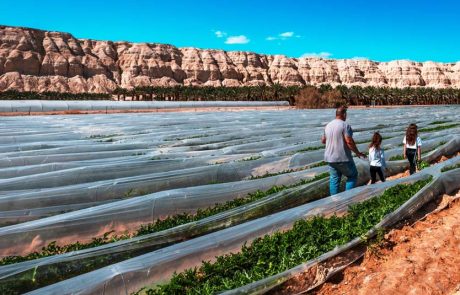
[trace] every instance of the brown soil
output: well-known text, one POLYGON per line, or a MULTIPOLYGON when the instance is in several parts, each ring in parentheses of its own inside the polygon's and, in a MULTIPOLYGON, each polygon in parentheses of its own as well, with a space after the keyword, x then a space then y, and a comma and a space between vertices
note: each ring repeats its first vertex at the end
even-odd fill
POLYGON ((77 110, 61 111, 39 112, 8 112, 0 113, 0 117, 3 116, 16 116, 39 115, 56 115, 95 114, 102 114, 125 113, 149 113, 153 112, 157 113, 168 112, 217 112, 221 111, 226 112, 240 111, 263 110, 284 110, 295 109, 290 106, 255 106, 253 107, 216 107, 182 108, 169 108, 155 109, 121 110, 110 110, 86 111, 77 110))
POLYGON ((460 233, 460 192, 454 197, 445 195, 435 211, 413 225, 407 225, 389 232, 386 236, 382 247, 377 250, 367 251, 363 259, 351 266, 315 291, 312 294, 425 294, 453 294, 460 290, 460 233))

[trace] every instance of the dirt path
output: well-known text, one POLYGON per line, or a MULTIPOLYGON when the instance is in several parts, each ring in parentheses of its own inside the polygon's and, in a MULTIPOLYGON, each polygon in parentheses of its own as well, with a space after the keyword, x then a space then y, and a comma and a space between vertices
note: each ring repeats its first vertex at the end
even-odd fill
POLYGON ((328 295, 333 294, 417 294, 460 294, 460 198, 460 193, 457 193, 456 197, 444 196, 437 210, 415 224, 404 226, 400 229, 390 231, 385 237, 385 246, 376 252, 368 251, 363 259, 349 267, 342 273, 312 293, 328 295))

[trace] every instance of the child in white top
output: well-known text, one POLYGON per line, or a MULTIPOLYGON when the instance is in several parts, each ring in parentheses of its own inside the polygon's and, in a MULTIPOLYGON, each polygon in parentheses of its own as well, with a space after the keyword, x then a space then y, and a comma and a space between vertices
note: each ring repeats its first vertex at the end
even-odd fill
POLYGON ((382 141, 382 137, 379 132, 375 132, 373 136, 371 144, 369 146, 369 156, 368 156, 370 164, 371 184, 374 184, 376 181, 376 174, 378 174, 381 181, 385 183, 385 176, 383 171, 386 167, 385 157, 383 148, 381 146, 382 141))
POLYGON ((406 135, 403 140, 404 151, 403 152, 403 156, 408 159, 410 168, 410 175, 414 174, 416 171, 416 162, 421 160, 421 150, 422 142, 419 136, 418 138, 417 125, 415 124, 410 124, 406 131, 406 135))

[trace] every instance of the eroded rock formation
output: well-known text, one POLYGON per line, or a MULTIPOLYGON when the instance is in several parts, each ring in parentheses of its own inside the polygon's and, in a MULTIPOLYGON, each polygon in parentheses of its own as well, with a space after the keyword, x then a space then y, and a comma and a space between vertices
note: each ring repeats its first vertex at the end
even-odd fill
POLYGON ((134 86, 162 86, 185 85, 231 86, 256 85, 279 83, 283 85, 330 84, 386 86, 394 87, 421 86, 440 88, 445 87, 460 88, 460 62, 454 63, 417 62, 402 60, 387 62, 377 62, 361 59, 343 59, 339 60, 315 58, 291 58, 280 55, 266 55, 239 51, 207 50, 192 48, 180 48, 163 44, 101 41, 78 39, 67 33, 53 32, 24 28, 0 26, 0 90, 80 92, 109 92, 117 87, 130 88, 134 86))

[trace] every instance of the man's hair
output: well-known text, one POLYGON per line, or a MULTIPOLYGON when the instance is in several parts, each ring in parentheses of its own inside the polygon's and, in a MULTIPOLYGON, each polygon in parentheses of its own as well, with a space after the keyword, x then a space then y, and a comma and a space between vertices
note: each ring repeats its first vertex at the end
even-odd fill
POLYGON ((342 117, 346 115, 347 111, 347 107, 345 106, 340 106, 340 107, 336 109, 336 117, 342 117))

